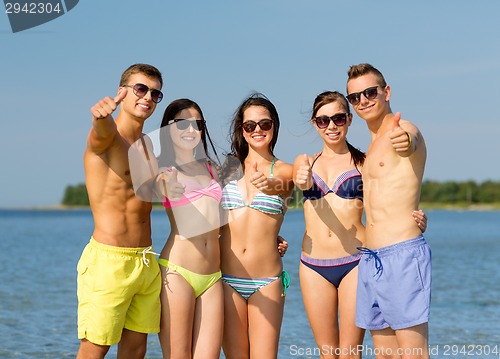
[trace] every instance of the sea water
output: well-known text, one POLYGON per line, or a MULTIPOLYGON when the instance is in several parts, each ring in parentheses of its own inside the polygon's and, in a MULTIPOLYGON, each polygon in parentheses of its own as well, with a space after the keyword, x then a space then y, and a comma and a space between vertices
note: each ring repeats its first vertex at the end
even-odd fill
MULTIPOLYGON (((78 349, 77 328, 76 267, 83 248, 87 244, 93 228, 90 210, 0 210, 0 358, 74 358, 78 349)), ((425 236, 432 249, 433 279, 429 342, 432 358, 500 358, 500 211, 447 211, 435 210, 428 212, 429 226, 425 236)), ((302 302, 298 276, 298 270, 304 221, 302 211, 288 211, 280 233, 289 243, 289 249, 284 259, 284 266, 291 276, 291 286, 287 292, 285 309, 278 358, 316 358, 318 353, 307 319, 302 302)), ((153 241, 156 250, 160 250, 169 232, 168 222, 164 211, 156 210, 152 213, 153 241)), ((156 335, 150 335, 147 358, 161 358, 161 350, 156 335)), ((375 353, 371 339, 367 332, 362 349, 365 358, 373 358, 375 353)), ((112 347, 107 357, 116 357, 116 347, 112 347)))

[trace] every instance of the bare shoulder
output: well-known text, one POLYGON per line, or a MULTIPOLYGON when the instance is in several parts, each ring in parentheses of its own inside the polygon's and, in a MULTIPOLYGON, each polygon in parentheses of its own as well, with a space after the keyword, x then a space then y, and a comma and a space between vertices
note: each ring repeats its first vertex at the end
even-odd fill
POLYGON ((148 150, 152 151, 154 148, 153 142, 151 138, 151 137, 146 134, 143 134, 142 137, 148 149, 148 150))
POLYGON ((292 177, 293 167, 293 165, 282 161, 277 159, 275 163, 274 172, 275 176, 289 177, 290 178, 292 177))
POLYGON ((317 156, 312 156, 305 154, 301 154, 296 156, 294 161, 294 165, 300 165, 304 164, 304 157, 305 155, 309 162, 310 163, 312 163, 317 156))

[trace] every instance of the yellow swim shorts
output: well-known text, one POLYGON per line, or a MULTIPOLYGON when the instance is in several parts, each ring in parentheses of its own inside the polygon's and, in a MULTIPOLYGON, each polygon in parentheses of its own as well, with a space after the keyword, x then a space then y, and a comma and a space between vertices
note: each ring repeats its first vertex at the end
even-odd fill
POLYGON ((143 333, 159 333, 161 309, 160 304, 161 276, 159 266, 154 255, 149 248, 124 248, 101 244, 92 237, 84 250, 77 266, 78 276, 77 282, 78 308, 78 339, 84 338, 95 344, 102 345, 113 345, 119 342, 124 328, 133 331, 143 333))

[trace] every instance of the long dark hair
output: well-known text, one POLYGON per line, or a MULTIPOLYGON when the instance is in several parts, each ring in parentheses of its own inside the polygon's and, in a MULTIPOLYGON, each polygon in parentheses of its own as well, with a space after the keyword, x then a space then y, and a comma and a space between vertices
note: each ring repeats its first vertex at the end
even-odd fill
MULTIPOLYGON (((336 91, 327 91, 320 94, 316 97, 314 101, 311 119, 315 118, 317 113, 320 108, 330 103, 336 102, 340 104, 345 112, 350 114, 350 109, 347 100, 344 95, 336 91)), ((355 165, 363 165, 366 156, 365 153, 356 148, 349 143, 346 138, 346 143, 352 159, 355 165)))
POLYGON ((277 142, 280 124, 278 112, 275 107, 269 99, 260 92, 254 92, 242 102, 235 112, 233 118, 230 128, 231 149, 222 168, 222 177, 225 182, 236 178, 240 178, 243 174, 244 166, 244 162, 249 152, 249 146, 243 135, 243 128, 244 112, 249 108, 253 106, 259 106, 267 109, 273 122, 273 134, 269 148, 269 153, 274 156, 273 150, 277 142))
MULTIPOLYGON (((170 132, 163 128, 171 124, 177 114, 183 110, 193 108, 199 113, 202 120, 205 120, 203 113, 199 105, 192 100, 183 98, 172 101, 167 107, 164 113, 161 124, 160 137, 161 152, 158 158, 160 166, 174 166, 178 167, 171 137, 170 132)), ((201 133, 201 141, 194 150, 195 154, 195 158, 199 161, 206 161, 218 164, 219 162, 219 158, 216 150, 210 137, 206 123, 201 133), (207 138, 210 143, 213 153, 217 159, 217 163, 210 156, 208 152, 207 138)))
POLYGON ((249 147, 243 135, 243 118, 245 110, 253 106, 260 106, 265 108, 269 111, 273 125, 273 136, 269 148, 270 154, 274 156, 273 151, 278 138, 280 124, 278 112, 270 100, 261 93, 256 92, 253 93, 240 104, 234 115, 231 125, 231 152, 230 154, 238 158, 242 164, 247 156, 249 151, 249 147))

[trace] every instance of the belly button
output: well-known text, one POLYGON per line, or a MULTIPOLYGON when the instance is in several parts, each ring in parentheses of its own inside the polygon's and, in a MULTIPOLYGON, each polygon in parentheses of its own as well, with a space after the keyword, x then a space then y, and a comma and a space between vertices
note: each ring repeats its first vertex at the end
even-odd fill
POLYGON ((126 170, 125 173, 126 176, 129 176, 130 174, 130 170, 126 170))
POLYGON ((380 162, 379 165, 379 166, 383 167, 384 166, 384 162, 380 162))

